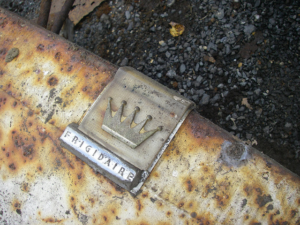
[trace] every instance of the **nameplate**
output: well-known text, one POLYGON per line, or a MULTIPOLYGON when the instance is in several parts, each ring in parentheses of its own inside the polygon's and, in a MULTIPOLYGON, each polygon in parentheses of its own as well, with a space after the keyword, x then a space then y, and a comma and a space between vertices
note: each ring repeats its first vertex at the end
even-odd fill
POLYGON ((101 167, 101 173, 106 172, 104 175, 111 175, 118 179, 121 182, 127 182, 132 183, 135 179, 139 170, 133 166, 117 157, 117 156, 105 148, 88 137, 76 128, 79 126, 75 124, 70 124, 65 130, 60 139, 66 148, 94 168, 94 169, 99 170, 101 167))

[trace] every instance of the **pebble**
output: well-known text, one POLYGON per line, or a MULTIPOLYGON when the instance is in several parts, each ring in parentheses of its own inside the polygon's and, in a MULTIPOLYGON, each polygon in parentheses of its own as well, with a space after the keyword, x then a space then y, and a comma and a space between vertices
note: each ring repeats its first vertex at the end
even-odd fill
POLYGON ((255 26, 251 24, 250 25, 246 25, 244 28, 244 32, 246 35, 250 35, 251 33, 255 31, 255 26))
POLYGON ((216 18, 219 18, 217 19, 222 20, 224 17, 224 9, 221 9, 215 13, 216 18))
POLYGON ((249 141, 252 137, 252 134, 248 133, 246 133, 246 137, 249 141))
POLYGON ((220 94, 216 94, 210 101, 211 104, 213 104, 219 100, 220 98, 220 94))
POLYGON ((259 89, 254 90, 254 92, 257 96, 260 95, 261 91, 261 89, 257 88, 259 89))
POLYGON ((267 126, 263 128, 264 133, 268 135, 270 130, 269 126, 267 126))
POLYGON ((202 98, 201 97, 200 105, 207 105, 209 103, 210 97, 208 94, 204 94, 202 98))
POLYGON ((129 11, 126 11, 125 14, 126 19, 129 20, 131 16, 129 11))
POLYGON ((128 64, 128 58, 125 57, 120 64, 120 66, 127 66, 128 64))
POLYGON ((183 64, 181 64, 180 69, 180 73, 184 73, 186 70, 186 66, 183 64))
POLYGON ((164 46, 160 48, 159 47, 159 52, 165 52, 168 48, 167 44, 166 46, 164 46))
POLYGON ((176 76, 176 72, 173 70, 169 70, 166 75, 167 76, 170 78, 174 78, 176 76))
POLYGON ((200 85, 203 79, 203 77, 199 75, 196 80, 196 83, 197 81, 200 85))
POLYGON ((134 25, 133 21, 129 21, 128 27, 127 30, 130 31, 133 29, 134 25))
POLYGON ((175 0, 167 0, 166 4, 169 8, 170 7, 175 3, 175 0))

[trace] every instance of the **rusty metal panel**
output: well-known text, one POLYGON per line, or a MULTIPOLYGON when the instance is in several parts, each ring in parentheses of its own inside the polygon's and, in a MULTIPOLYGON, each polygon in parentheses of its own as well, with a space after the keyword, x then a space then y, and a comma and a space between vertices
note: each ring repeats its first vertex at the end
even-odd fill
POLYGON ((15 98, 23 102, 23 104, 31 108, 46 123, 50 123, 58 127, 65 127, 71 122, 77 122, 81 117, 83 113, 95 100, 106 85, 111 79, 117 68, 113 65, 54 34, 46 30, 33 25, 2 10, 0 17, 0 70, 1 88, 15 98), (19 53, 12 61, 6 62, 5 58, 12 48, 18 49, 19 53), (8 13, 11 17, 7 17, 8 13))
POLYGON ((300 224, 300 178, 271 159, 253 148, 246 145, 225 131, 194 112, 189 115, 151 174, 138 196, 134 197, 93 170, 79 159, 60 146, 59 138, 66 126, 72 122, 78 122, 106 85, 112 78, 117 68, 100 58, 80 48, 41 28, 36 27, 28 22, 1 9, 0 16, 0 172, 0 224, 44 224, 48 223, 67 224, 225 224, 300 224), (20 53, 9 62, 5 59, 11 48, 18 48, 20 53))

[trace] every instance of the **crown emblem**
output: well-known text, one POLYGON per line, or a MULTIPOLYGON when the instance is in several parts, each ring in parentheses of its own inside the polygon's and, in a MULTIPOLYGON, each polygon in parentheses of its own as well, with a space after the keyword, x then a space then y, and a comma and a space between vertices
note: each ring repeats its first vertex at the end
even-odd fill
POLYGON ((135 107, 134 111, 130 115, 124 119, 123 114, 123 109, 126 104, 126 101, 122 101, 120 108, 116 111, 114 116, 112 115, 113 111, 111 109, 111 103, 112 99, 110 96, 108 99, 108 103, 103 122, 102 129, 118 139, 123 142, 130 146, 131 148, 135 148, 140 145, 140 144, 151 136, 156 132, 162 130, 162 125, 153 130, 147 131, 143 129, 148 121, 152 120, 152 116, 148 115, 145 120, 137 124, 134 121, 135 116, 138 111, 140 111, 140 107, 135 107))

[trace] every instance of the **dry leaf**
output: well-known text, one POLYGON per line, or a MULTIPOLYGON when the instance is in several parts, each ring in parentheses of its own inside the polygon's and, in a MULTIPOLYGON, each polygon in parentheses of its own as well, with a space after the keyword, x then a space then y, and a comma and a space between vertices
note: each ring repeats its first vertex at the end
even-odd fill
MULTIPOLYGON (((71 11, 69 13, 69 17, 72 22, 73 22, 75 26, 83 17, 87 15, 91 12, 105 0, 75 0, 74 4, 72 5, 76 7, 71 11)), ((52 0, 51 8, 50 12, 48 25, 50 29, 53 24, 54 18, 56 17, 57 13, 59 13, 66 0, 52 0)))
POLYGON ((243 98, 241 104, 246 106, 248 109, 252 110, 253 109, 248 102, 247 98, 243 98))
POLYGON ((254 145, 258 145, 258 142, 254 139, 251 144, 253 146, 254 145))
POLYGON ((205 55, 204 55, 203 59, 205 60, 203 61, 208 61, 212 63, 215 63, 216 61, 213 57, 205 55))
POLYGON ((74 6, 76 7, 71 11, 70 10, 69 16, 70 20, 76 25, 83 17, 87 15, 91 12, 105 0, 75 0, 74 6))
POLYGON ((174 22, 170 22, 170 24, 172 27, 170 29, 170 34, 174 37, 180 36, 184 31, 185 30, 185 26, 174 22))

